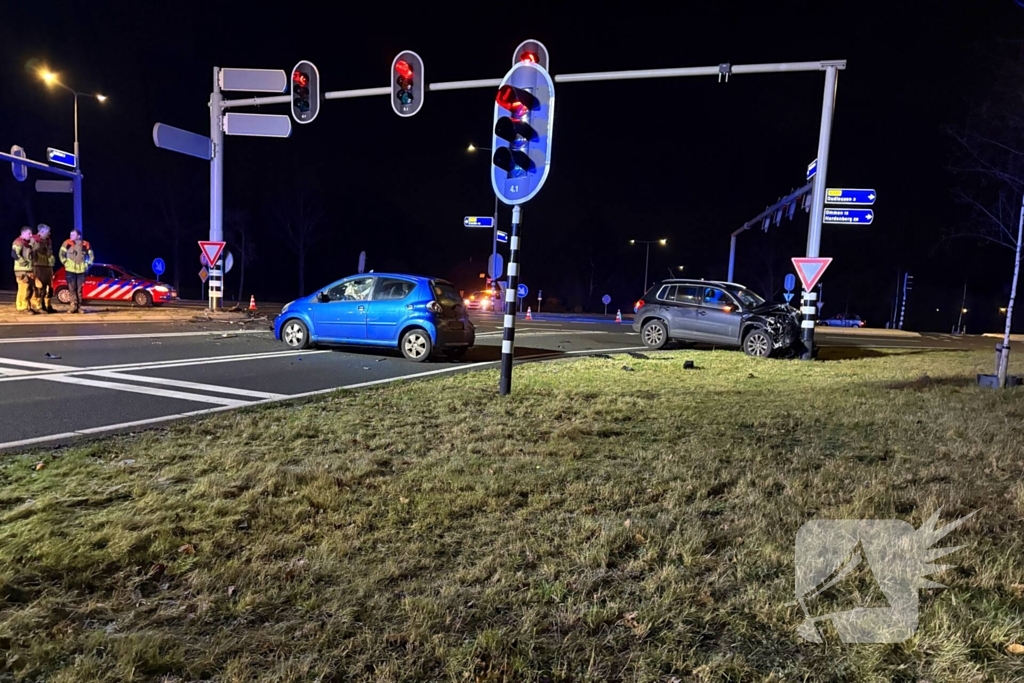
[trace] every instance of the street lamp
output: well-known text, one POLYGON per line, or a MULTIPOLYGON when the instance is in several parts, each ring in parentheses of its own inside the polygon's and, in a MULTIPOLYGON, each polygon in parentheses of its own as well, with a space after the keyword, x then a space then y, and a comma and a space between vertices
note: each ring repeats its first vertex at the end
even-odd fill
POLYGON ((81 185, 80 155, 78 125, 78 96, 94 98, 101 103, 107 100, 107 96, 96 93, 82 93, 60 82, 58 74, 44 68, 38 72, 41 79, 47 86, 57 86, 73 94, 74 103, 74 143, 73 152, 75 159, 74 169, 76 173, 74 192, 75 216, 75 229, 82 236, 82 208, 81 185))
POLYGON ((630 242, 631 245, 639 243, 646 245, 645 276, 644 279, 643 291, 646 292, 648 285, 649 250, 652 243, 655 243, 661 246, 665 246, 667 243, 667 239, 652 240, 637 240, 631 239, 630 242))

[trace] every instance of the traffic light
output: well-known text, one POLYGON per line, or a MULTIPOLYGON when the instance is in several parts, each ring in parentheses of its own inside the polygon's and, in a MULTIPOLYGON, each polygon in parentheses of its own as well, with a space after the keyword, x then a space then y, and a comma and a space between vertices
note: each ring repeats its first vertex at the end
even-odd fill
POLYGON ((318 115, 320 104, 320 97, 319 76, 317 68, 310 61, 302 60, 293 69, 290 83, 291 93, 291 110, 293 119, 298 123, 303 124, 311 122, 318 115))
POLYGON ((554 84, 546 69, 539 62, 525 59, 516 63, 501 82, 495 98, 492 167, 492 186, 497 196, 506 204, 521 204, 536 195, 546 179, 549 170, 554 104, 554 84))
POLYGON ((396 114, 403 117, 408 117, 414 115, 419 111, 423 104, 425 88, 423 61, 415 52, 407 50, 400 53, 394 59, 391 72, 392 86, 392 93, 391 104, 396 114))
POLYGON ((526 61, 532 62, 538 64, 546 70, 550 71, 548 50, 543 44, 535 40, 525 40, 515 50, 513 54, 513 65, 526 61))

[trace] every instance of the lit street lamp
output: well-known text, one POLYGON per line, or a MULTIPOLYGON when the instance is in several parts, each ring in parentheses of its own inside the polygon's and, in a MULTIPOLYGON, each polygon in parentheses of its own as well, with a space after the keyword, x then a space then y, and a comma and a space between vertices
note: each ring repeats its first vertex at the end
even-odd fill
POLYGON ((49 86, 57 86, 73 94, 74 102, 74 143, 73 152, 75 159, 75 170, 76 174, 73 200, 75 205, 75 229, 82 236, 82 208, 81 185, 80 153, 78 127, 78 96, 94 98, 101 103, 105 102, 107 97, 101 94, 82 93, 60 82, 58 75, 50 70, 43 68, 38 73, 42 81, 49 86))
POLYGON ((644 279, 643 292, 647 292, 648 282, 649 252, 651 243, 655 243, 664 246, 667 244, 667 239, 649 240, 632 240, 631 238, 630 243, 632 245, 638 243, 646 245, 645 275, 644 279))

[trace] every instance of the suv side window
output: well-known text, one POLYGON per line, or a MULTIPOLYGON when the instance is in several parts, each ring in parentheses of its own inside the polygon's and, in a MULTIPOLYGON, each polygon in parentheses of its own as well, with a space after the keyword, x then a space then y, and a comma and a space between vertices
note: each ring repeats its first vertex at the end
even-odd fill
POLYGON ((377 292, 375 296, 375 300, 389 300, 394 301, 404 299, 410 295, 415 288, 415 284, 409 281, 393 278, 382 278, 378 286, 377 292))
POLYGON ((689 285, 666 285, 659 294, 659 298, 663 300, 678 303, 692 305, 700 303, 700 291, 697 286, 689 285))
POLYGON ((720 308, 726 306, 734 306, 736 305, 731 296, 721 289, 713 287, 706 287, 703 292, 703 305, 720 308))

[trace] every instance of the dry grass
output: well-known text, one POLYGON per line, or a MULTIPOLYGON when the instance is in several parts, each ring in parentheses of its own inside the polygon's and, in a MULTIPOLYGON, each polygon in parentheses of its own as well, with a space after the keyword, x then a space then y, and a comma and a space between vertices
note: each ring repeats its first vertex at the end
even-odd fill
POLYGON ((59 451, 7 457, 0 463, 0 654, 0 680, 35 681, 797 681, 1011 681, 1024 679, 1024 656, 1007 654, 1006 645, 1024 640, 1023 429, 1024 391, 987 392, 972 386, 975 371, 988 371, 991 353, 913 352, 815 364, 751 360, 738 353, 690 351, 531 365, 517 369, 514 398, 499 400, 495 372, 482 372, 339 395, 300 406, 253 409, 59 451), (934 577, 949 588, 922 591, 921 626, 913 639, 900 645, 811 645, 795 635, 803 614, 793 606, 795 532, 810 518, 902 518, 917 526, 941 505, 944 521, 981 507, 981 511, 944 544, 968 544, 947 560, 958 567, 934 577), (683 370, 683 358, 696 359, 699 370, 683 370))

